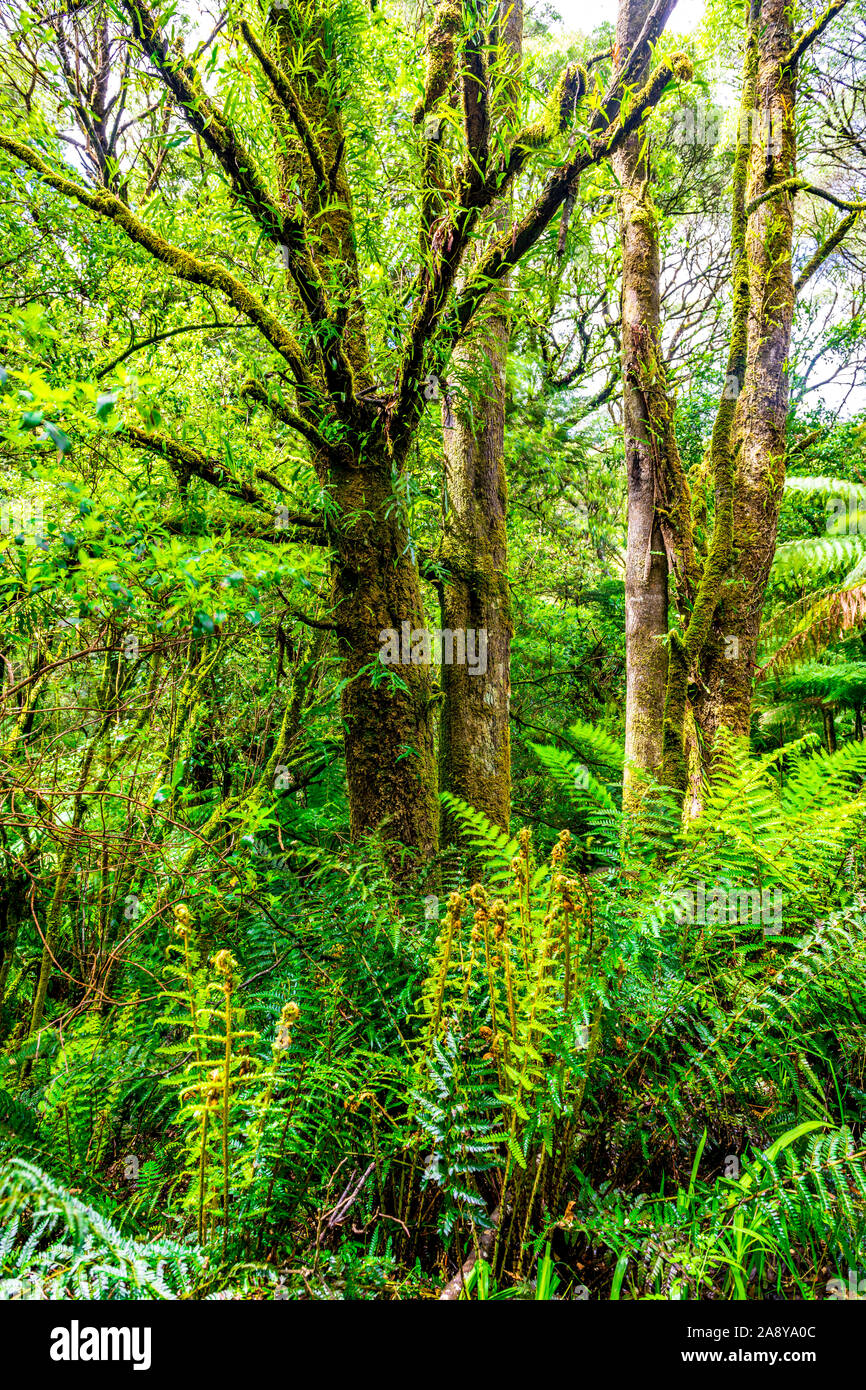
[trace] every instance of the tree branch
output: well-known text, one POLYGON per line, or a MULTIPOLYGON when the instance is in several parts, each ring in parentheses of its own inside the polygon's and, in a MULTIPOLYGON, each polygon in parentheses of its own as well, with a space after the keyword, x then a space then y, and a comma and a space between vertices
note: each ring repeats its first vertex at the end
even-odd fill
POLYGON ((167 267, 180 279, 191 284, 206 285, 223 293, 236 309, 250 319, 266 339, 288 363, 299 386, 310 395, 314 394, 313 384, 299 344, 255 294, 220 265, 199 259, 164 239, 140 219, 118 198, 102 188, 93 193, 71 179, 56 173, 31 149, 10 137, 0 134, 0 147, 40 175, 45 182, 65 196, 73 198, 91 211, 113 222, 123 230, 131 241, 141 246, 156 260, 167 267))
POLYGON ((135 447, 166 457, 181 482, 194 475, 221 491, 263 511, 273 512, 274 508, 256 488, 235 478, 218 462, 189 445, 162 435, 151 434, 132 425, 125 425, 117 436, 135 447))
POLYGON ((604 124, 611 125, 621 111, 622 102, 628 86, 647 66, 651 57, 653 45, 658 41, 678 0, 657 0, 648 16, 640 33, 620 66, 620 51, 616 43, 612 51, 614 70, 613 82, 602 100, 592 127, 597 130, 604 124))
POLYGON ((866 211, 866 202, 847 200, 841 198, 829 191, 798 178, 789 178, 771 187, 748 204, 746 208, 746 215, 750 216, 760 205, 772 198, 787 193, 807 192, 811 195, 819 197, 842 210, 858 213, 866 211))
POLYGON ((353 457, 350 451, 341 443, 329 440, 308 420, 292 411, 281 402, 270 395, 264 386, 254 380, 248 380, 241 389, 242 394, 264 405, 275 418, 304 437, 316 452, 329 457, 335 457, 346 466, 353 465, 353 457))
POLYGON ((571 184, 586 169, 610 156, 643 121, 647 113, 658 101, 670 80, 690 81, 692 74, 691 62, 683 55, 676 55, 660 65, 638 97, 626 120, 614 129, 609 128, 586 146, 584 151, 552 174, 535 204, 507 235, 494 244, 480 262, 467 284, 448 329, 448 335, 454 342, 464 333, 477 309, 489 290, 489 281, 502 279, 536 242, 568 195, 571 184))
POLYGON ((468 193, 479 191, 485 183, 489 156, 490 122, 485 51, 485 36, 476 0, 468 0, 474 11, 475 25, 466 42, 460 76, 466 146, 466 159, 462 180, 468 193))
POLYGON ((782 62, 782 66, 790 66, 797 62, 802 55, 820 36, 832 20, 845 6, 848 0, 832 0, 832 2, 811 28, 800 35, 792 48, 782 62))
POLYGON ((304 146, 313 172, 320 188, 327 184, 327 177, 324 165, 324 158, 315 135, 309 124, 289 78, 277 62, 270 56, 249 24, 243 19, 240 24, 240 30, 248 46, 255 56, 270 82, 278 98, 288 114, 304 146))
POLYGON ((325 290, 307 243, 304 221, 281 208, 271 196, 253 158, 223 114, 207 96, 196 68, 181 56, 170 56, 168 42, 143 0, 119 0, 131 20, 133 32, 146 55, 154 62, 161 80, 176 99, 185 118, 223 168, 239 201, 243 204, 266 236, 277 246, 285 246, 289 268, 304 309, 316 333, 323 371, 335 399, 348 410, 355 406, 354 373, 342 345, 340 324, 330 311, 325 290))
POLYGON ((158 333, 132 344, 102 367, 96 373, 96 380, 100 380, 126 359, 139 351, 183 333, 221 329, 250 329, 254 325, 219 321, 184 325, 158 333))
POLYGON ((851 229, 861 214, 856 210, 851 212, 840 222, 827 240, 818 248, 802 270, 794 285, 794 296, 798 297, 808 281, 833 252, 851 229))

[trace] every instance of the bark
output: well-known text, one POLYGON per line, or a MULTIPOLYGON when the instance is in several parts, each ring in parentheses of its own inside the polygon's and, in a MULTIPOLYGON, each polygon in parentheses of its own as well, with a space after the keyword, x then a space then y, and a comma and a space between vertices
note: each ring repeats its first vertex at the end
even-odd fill
MULTIPOLYGON (((507 829, 510 815, 510 647, 513 628, 507 569, 506 509, 507 490, 504 457, 504 372, 509 330, 503 314, 486 323, 483 343, 478 339, 458 354, 457 370, 466 369, 485 347, 490 380, 486 396, 475 404, 476 417, 460 411, 455 429, 446 431, 445 474, 449 505, 442 554, 449 575, 442 587, 442 629, 454 632, 472 630, 486 641, 486 671, 463 664, 442 664, 441 683, 444 697, 440 734, 440 763, 443 788, 473 805, 497 825, 507 829)), ((448 836, 453 837, 456 828, 448 824, 448 836)))
MULTIPOLYGON (((752 116, 759 103, 759 79, 766 77, 765 31, 760 0, 751 0, 746 32, 739 130, 732 174, 732 319, 724 387, 716 414, 707 459, 714 506, 712 532, 683 631, 670 632, 668 682, 665 700, 664 781, 685 795, 687 786, 686 729, 689 712, 703 735, 702 758, 712 754, 714 735, 701 720, 711 703, 713 693, 703 673, 715 662, 739 660, 739 636, 725 631, 724 596, 737 577, 740 557, 734 555, 735 505, 738 466, 742 463, 742 440, 737 433, 743 419, 741 407, 754 346, 752 332, 757 307, 755 275, 749 252, 754 250, 754 230, 750 228, 750 190, 754 183, 756 159, 752 116)), ((696 514, 706 516, 708 499, 703 499, 696 514)), ((752 675, 748 675, 746 698, 750 701, 752 675)), ((700 809, 693 796, 691 811, 700 809)))
POLYGON ((834 712, 833 708, 829 706, 825 706, 822 710, 826 746, 828 753, 835 753, 837 750, 837 741, 834 712))
MULTIPOLYGON (((735 470, 732 555, 718 589, 718 602, 694 694, 695 715, 708 752, 722 725, 741 736, 749 733, 754 669, 764 595, 775 549, 780 502, 784 486, 789 392, 787 368, 794 300, 792 275, 793 191, 763 201, 749 216, 746 237, 749 306, 746 369, 736 405, 734 425, 735 470)), ((753 124, 746 206, 776 185, 794 177, 796 170, 795 118, 796 78, 795 67, 784 62, 793 40, 787 0, 764 0, 757 29, 758 63, 754 108, 764 118, 753 124)))
MULTIPOLYGON (((351 526, 335 526, 334 605, 339 626, 338 641, 345 684, 341 697, 352 836, 356 838, 380 828, 387 838, 415 850, 415 858, 427 859, 436 851, 438 836, 437 770, 434 755, 434 712, 430 667, 421 663, 384 667, 378 659, 386 631, 400 633, 404 622, 417 629, 425 627, 417 564, 412 557, 408 529, 394 499, 390 459, 332 479, 341 514, 353 518, 351 526)), ((390 856, 398 869, 398 851, 390 856)))
MULTIPOLYGON (((621 294, 624 428, 627 477, 628 530, 625 575, 626 696, 624 805, 634 805, 640 798, 639 771, 661 774, 663 751, 663 715, 669 662, 665 641, 668 631, 668 560, 658 507, 663 485, 661 451, 664 429, 654 417, 647 379, 661 372, 659 310, 659 242, 657 221, 649 193, 650 175, 645 132, 635 131, 613 157, 613 169, 621 185, 619 203, 622 262, 621 294)), ((620 68, 633 50, 652 9, 654 0, 620 0, 615 50, 620 68)), ((651 57, 648 48, 637 56, 632 82, 645 82, 651 57)), ((662 390, 661 410, 666 407, 663 383, 655 383, 662 390)))
MULTIPOLYGON (((332 605, 343 678, 341 700, 352 838, 378 832, 410 850, 409 860, 430 858, 438 843, 438 804, 430 669, 419 663, 386 668, 378 659, 385 631, 424 627, 420 579, 395 481, 406 461, 382 445, 367 447, 348 431, 340 449, 312 449, 313 464, 334 505, 326 524, 332 551, 332 605)), ((314 258, 343 323, 343 346, 360 394, 373 389, 353 229, 352 200, 344 160, 345 137, 337 88, 340 79, 328 54, 333 44, 328 18, 315 4, 300 2, 272 12, 274 53, 283 70, 296 73, 293 91, 308 132, 304 140, 279 103, 273 103, 280 140, 278 160, 282 198, 287 207, 296 199, 318 232, 314 258)), ((299 392, 298 413, 317 426, 316 412, 299 392)), ((406 866, 397 846, 388 854, 395 872, 406 866)), ((313 370, 324 390, 323 370, 313 370)))
MULTIPOLYGON (((483 635, 486 667, 443 663, 440 674, 443 699, 440 733, 440 772, 442 787, 480 810, 495 824, 507 830, 510 817, 511 768, 510 747, 510 648, 513 629, 507 567, 507 488, 504 447, 505 375, 509 336, 506 282, 492 299, 480 328, 457 348, 452 359, 452 374, 466 383, 453 428, 444 429, 444 460, 448 507, 441 555, 449 574, 441 589, 442 629, 483 635)), ((516 67, 522 52, 522 2, 505 5, 505 21, 499 37, 500 45, 516 67)), ((501 206, 492 219, 494 234, 506 230, 510 219, 508 206, 501 206)), ((443 839, 458 839, 458 826, 443 816, 443 839)))

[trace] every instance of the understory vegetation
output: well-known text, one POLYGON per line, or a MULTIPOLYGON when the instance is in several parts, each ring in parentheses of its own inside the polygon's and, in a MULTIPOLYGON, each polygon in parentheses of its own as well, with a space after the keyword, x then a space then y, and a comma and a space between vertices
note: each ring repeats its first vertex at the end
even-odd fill
MULTIPOLYGON (((625 824, 601 779, 573 796, 572 826, 546 846, 524 828, 512 840, 463 803, 454 804, 483 872, 471 886, 457 863, 442 861, 437 895, 397 894, 371 850, 336 852, 294 839, 283 855, 260 839, 212 860, 203 891, 188 900, 145 898, 127 963, 114 974, 110 1000, 56 1003, 62 1026, 6 1045, 0 1094, 4 1147, 3 1297, 433 1297, 448 1267, 479 1246, 466 1297, 824 1297, 831 1279, 847 1286, 864 1238, 866 1183, 862 1137, 866 992, 861 784, 866 773, 866 744, 850 743, 830 756, 809 737, 759 758, 732 744, 701 815, 682 832, 675 807, 660 793, 641 820, 625 824), (785 931, 767 936, 760 922, 683 923, 677 893, 696 878, 717 889, 752 880, 787 893, 785 931)), ((602 778, 612 775, 613 742, 580 725, 576 737, 602 778)), ((540 749, 556 778, 575 781, 568 754, 540 749)), ((7 997, 14 1003, 27 977, 27 955, 7 997)))

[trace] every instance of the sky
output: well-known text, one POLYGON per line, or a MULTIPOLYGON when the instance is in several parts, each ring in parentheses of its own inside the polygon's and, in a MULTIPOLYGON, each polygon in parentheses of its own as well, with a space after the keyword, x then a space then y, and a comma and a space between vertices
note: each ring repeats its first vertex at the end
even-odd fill
MULTIPOLYGON (((587 33, 604 21, 615 23, 619 0, 551 0, 552 5, 562 17, 564 28, 568 31, 579 30, 587 33)), ((700 23, 705 7, 705 0, 680 0, 667 25, 668 31, 684 33, 692 32, 700 23)))

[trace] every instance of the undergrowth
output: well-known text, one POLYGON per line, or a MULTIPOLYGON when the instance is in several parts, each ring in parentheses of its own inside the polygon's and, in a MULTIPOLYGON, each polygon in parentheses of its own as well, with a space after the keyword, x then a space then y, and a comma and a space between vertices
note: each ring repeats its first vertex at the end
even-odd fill
POLYGON ((866 1236, 864 1137, 866 945, 861 837, 866 747, 853 743, 828 756, 806 739, 758 759, 729 740, 697 816, 683 825, 661 790, 649 787, 639 816, 624 817, 614 791, 622 754, 609 739, 577 725, 567 750, 539 747, 539 755, 570 797, 570 824, 542 854, 525 828, 512 838, 453 797, 448 803, 485 871, 472 883, 451 854, 422 882, 392 887, 381 844, 339 853, 296 841, 284 855, 263 838, 238 850, 207 893, 182 901, 116 976, 112 1003, 76 1012, 32 1041, 8 1040, 0 1062, 1 1297, 431 1298, 464 1266, 464 1298, 821 1298, 852 1283, 866 1236), (783 896, 782 918, 734 920, 719 907, 748 885, 783 896), (714 909, 697 922, 682 906, 697 885, 714 909))

